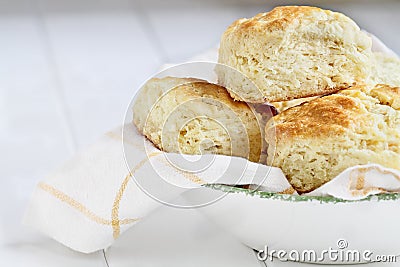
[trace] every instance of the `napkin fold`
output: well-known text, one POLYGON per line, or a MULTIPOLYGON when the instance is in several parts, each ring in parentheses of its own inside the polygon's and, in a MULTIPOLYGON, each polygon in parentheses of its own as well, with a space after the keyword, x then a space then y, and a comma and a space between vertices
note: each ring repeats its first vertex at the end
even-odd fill
POLYGON ((393 169, 383 167, 377 164, 369 164, 365 165, 360 165, 348 168, 333 179, 310 193, 304 194, 310 196, 332 196, 340 199, 349 200, 358 200, 363 199, 371 195, 374 195, 382 193, 400 193, 400 171, 393 169))

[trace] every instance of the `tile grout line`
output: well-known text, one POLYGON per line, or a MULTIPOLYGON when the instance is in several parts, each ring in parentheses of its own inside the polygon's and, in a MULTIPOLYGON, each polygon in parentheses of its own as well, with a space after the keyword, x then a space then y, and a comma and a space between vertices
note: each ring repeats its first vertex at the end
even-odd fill
POLYGON ((54 87, 58 102, 60 103, 60 107, 63 119, 64 119, 65 125, 68 130, 68 139, 69 147, 72 153, 76 151, 78 146, 77 139, 73 125, 72 120, 69 114, 67 104, 65 100, 65 87, 62 82, 59 71, 59 67, 56 60, 54 51, 46 25, 44 19, 44 13, 41 5, 39 0, 35 2, 35 6, 31 8, 35 11, 34 17, 35 16, 39 33, 41 37, 41 41, 43 45, 43 49, 53 82, 54 87))
POLYGON ((141 25, 147 38, 153 46, 153 47, 157 53, 160 60, 162 64, 168 63, 170 60, 166 52, 166 50, 162 43, 153 26, 151 22, 148 14, 148 10, 141 5, 143 4, 136 2, 132 1, 132 7, 134 14, 138 19, 138 21, 141 25))
POLYGON ((106 256, 106 252, 104 248, 102 251, 103 256, 106 266, 106 267, 110 267, 108 261, 107 257, 106 256))

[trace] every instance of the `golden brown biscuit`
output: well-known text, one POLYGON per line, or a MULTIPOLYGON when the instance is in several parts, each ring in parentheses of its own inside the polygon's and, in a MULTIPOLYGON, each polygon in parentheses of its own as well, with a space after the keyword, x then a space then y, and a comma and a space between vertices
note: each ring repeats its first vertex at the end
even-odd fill
POLYGON ((301 193, 310 192, 327 182, 349 167, 361 164, 376 163, 389 168, 400 169, 400 88, 391 87, 386 85, 378 85, 372 88, 365 86, 358 86, 327 96, 322 97, 286 110, 268 121, 266 128, 266 140, 268 144, 268 164, 281 168, 294 188, 301 193))
POLYGON ((240 19, 235 22, 226 30, 221 39, 219 54, 219 63, 225 64, 245 74, 257 86, 258 90, 240 77, 224 68, 217 68, 219 83, 227 88, 235 99, 256 103, 285 101, 293 99, 327 94, 346 88, 358 82, 366 82, 371 70, 371 53, 372 40, 367 34, 361 31, 354 21, 342 14, 314 7, 302 6, 280 6, 267 13, 261 13, 250 19, 240 19))
POLYGON ((190 78, 179 78, 168 77, 160 79, 155 78, 148 81, 140 92, 133 107, 134 115, 133 121, 137 128, 160 149, 167 152, 174 152, 186 154, 193 154, 212 153, 243 157, 255 162, 259 162, 263 148, 263 130, 260 125, 261 116, 256 114, 246 103, 234 101, 223 87, 201 80, 190 78))

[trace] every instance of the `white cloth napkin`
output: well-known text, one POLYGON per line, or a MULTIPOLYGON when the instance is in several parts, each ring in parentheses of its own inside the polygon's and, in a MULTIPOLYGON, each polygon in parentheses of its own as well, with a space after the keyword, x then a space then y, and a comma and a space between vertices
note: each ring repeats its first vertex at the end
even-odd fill
POLYGON ((25 217, 25 222, 58 241, 75 250, 87 253, 108 247, 123 232, 160 205, 160 201, 168 203, 185 191, 200 187, 204 183, 213 182, 231 184, 262 184, 264 189, 273 192, 294 192, 280 169, 250 162, 241 158, 218 155, 207 155, 200 157, 211 163, 205 170, 194 173, 182 171, 182 167, 188 170, 188 166, 176 166, 171 163, 183 165, 198 160, 199 156, 184 155, 186 160, 180 159, 182 155, 161 152, 141 135, 131 123, 105 134, 100 140, 71 159, 43 181, 39 183, 34 193, 25 217), (124 145, 122 137, 122 130, 124 131, 124 145), (123 150, 126 150, 126 163, 123 150), (265 181, 259 180, 269 176, 265 181), (157 197, 158 201, 151 197, 157 197))
MULTIPOLYGON (((140 134, 132 124, 128 124, 106 134, 93 145, 76 155, 38 185, 34 192, 25 217, 25 223, 34 227, 68 247, 81 252, 87 253, 106 248, 123 232, 134 225, 160 205, 185 205, 173 201, 181 194, 189 190, 201 190, 201 185, 208 183, 241 184, 258 184, 264 191, 291 194, 296 194, 280 169, 250 162, 244 159, 219 155, 189 156, 162 152, 157 149, 140 134), (204 163, 208 163, 207 168, 193 172, 183 171, 204 163)), ((364 198, 369 195, 384 192, 400 192, 400 172, 375 165, 350 167, 330 182, 308 194, 314 196, 327 195, 352 200, 364 198)), ((217 50, 216 48, 196 57, 196 60, 216 62, 217 50)), ((373 36, 375 51, 391 51, 373 36)), ((244 194, 240 196, 244 198, 251 197, 244 194)))
POLYGON ((306 195, 313 196, 333 196, 337 198, 348 200, 358 200, 374 194, 393 192, 400 192, 400 171, 393 169, 383 167, 377 164, 369 164, 367 165, 362 165, 351 167, 347 169, 337 176, 334 179, 306 195))

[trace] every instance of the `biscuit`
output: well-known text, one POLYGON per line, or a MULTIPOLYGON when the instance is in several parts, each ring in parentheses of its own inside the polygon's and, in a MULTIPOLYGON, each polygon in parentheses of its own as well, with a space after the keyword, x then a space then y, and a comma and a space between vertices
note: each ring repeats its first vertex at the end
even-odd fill
POLYGON ((374 53, 372 66, 372 70, 368 84, 385 84, 393 86, 400 86, 400 59, 396 57, 388 55, 384 53, 374 53))
POLYGON ((268 144, 268 153, 267 164, 281 168, 294 188, 301 193, 309 192, 319 187, 333 178, 349 167, 361 164, 376 163, 389 168, 400 169, 400 88, 383 85, 378 85, 371 87, 359 85, 349 89, 342 90, 335 94, 325 96, 286 110, 269 120, 266 126, 266 140, 268 144))
POLYGON ((260 125, 261 115, 257 115, 250 106, 242 102, 235 102, 225 88, 199 79, 166 77, 161 79, 155 78, 148 81, 139 93, 133 107, 133 121, 139 131, 149 139, 156 146, 163 151, 187 154, 207 154, 211 153, 242 157, 258 163, 262 157, 263 143, 263 129, 260 125))
POLYGON ((261 13, 250 19, 239 19, 229 26, 221 38, 219 53, 219 63, 226 65, 243 73, 256 85, 257 89, 239 76, 234 75, 225 68, 217 68, 218 83, 227 88, 235 99, 255 103, 286 101, 299 98, 329 94, 367 80, 371 71, 372 45, 372 40, 366 33, 362 32, 354 21, 342 14, 314 7, 302 6, 280 6, 267 13, 261 13))

